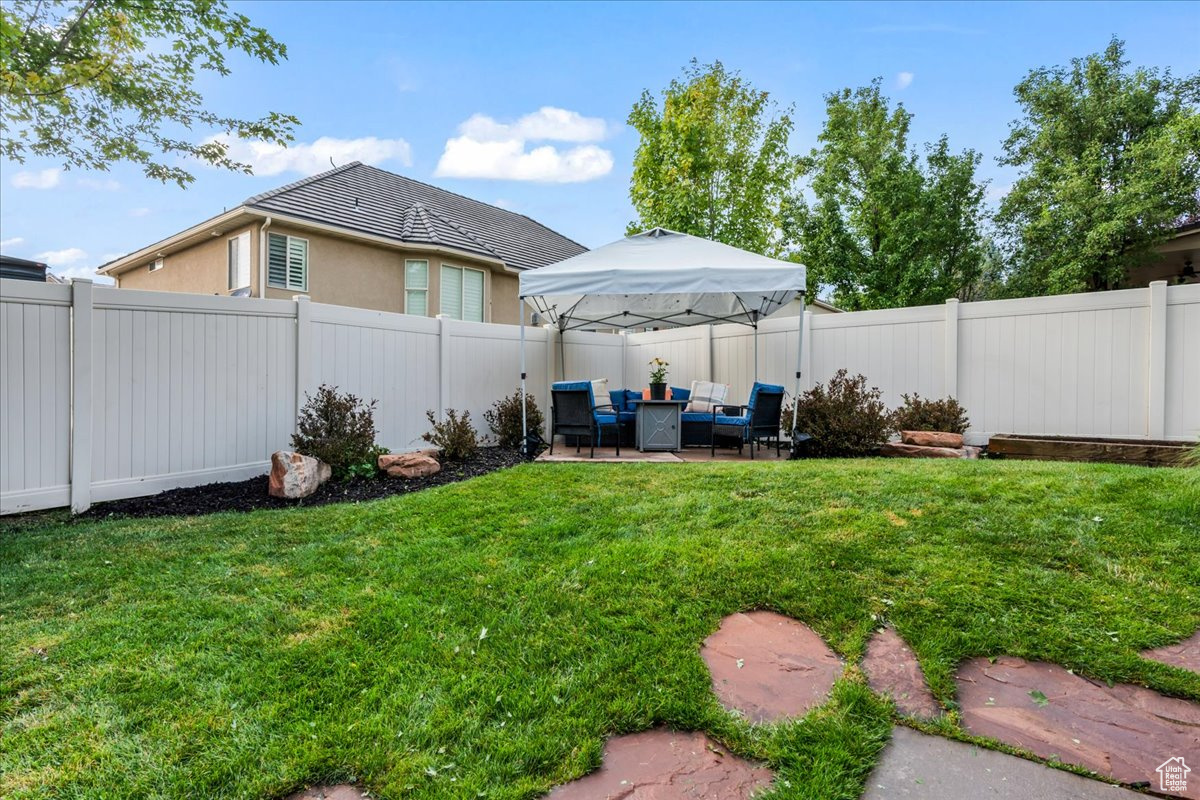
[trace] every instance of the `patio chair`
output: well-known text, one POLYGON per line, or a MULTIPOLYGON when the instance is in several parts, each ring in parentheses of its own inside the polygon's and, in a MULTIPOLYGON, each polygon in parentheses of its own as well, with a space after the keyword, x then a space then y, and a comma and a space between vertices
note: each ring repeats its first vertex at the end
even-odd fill
POLYGON ((554 440, 555 435, 576 436, 577 452, 581 450, 579 437, 587 436, 590 443, 590 457, 594 458, 595 445, 601 442, 602 431, 608 428, 612 428, 617 457, 620 455, 620 428, 619 411, 611 404, 596 404, 590 381, 570 381, 552 384, 551 429, 550 453, 553 454, 554 440))
POLYGON ((729 437, 737 440, 740 453, 744 444, 749 443, 751 460, 754 459, 756 443, 760 448, 764 439, 770 447, 771 438, 775 441, 777 456, 781 453, 780 439, 781 417, 785 387, 757 382, 753 385, 747 405, 716 405, 713 410, 711 455, 715 457, 717 437, 729 437))

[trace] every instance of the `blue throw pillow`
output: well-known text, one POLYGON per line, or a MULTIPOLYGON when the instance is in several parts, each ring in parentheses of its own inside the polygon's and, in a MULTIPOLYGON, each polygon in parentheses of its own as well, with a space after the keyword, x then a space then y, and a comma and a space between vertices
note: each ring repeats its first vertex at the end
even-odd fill
POLYGON ((637 407, 635 401, 641 400, 643 395, 641 391, 632 390, 624 389, 625 401, 625 411, 636 411, 637 407))
POLYGON ((672 386, 670 389, 672 399, 677 400, 685 401, 690 399, 690 388, 681 388, 672 386))
POLYGON ((617 412, 623 411, 627 410, 626 405, 626 397, 625 390, 610 390, 609 393, 610 402, 614 407, 617 412))

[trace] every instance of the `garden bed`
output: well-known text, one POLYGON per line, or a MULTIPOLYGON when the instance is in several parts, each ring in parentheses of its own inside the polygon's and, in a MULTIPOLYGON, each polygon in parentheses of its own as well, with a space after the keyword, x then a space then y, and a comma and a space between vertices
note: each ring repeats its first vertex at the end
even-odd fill
POLYGON ((1023 459, 1120 463, 1150 466, 1179 466, 1192 445, 1182 441, 1133 438, 1000 434, 991 437, 988 444, 988 453, 997 457, 1023 459))
POLYGON ((317 506, 335 503, 364 501, 404 494, 467 479, 516 465, 524 460, 517 451, 495 447, 479 448, 474 456, 463 462, 444 462, 440 472, 432 476, 409 479, 381 476, 374 479, 330 480, 320 486, 314 494, 297 501, 268 495, 268 477, 264 475, 245 480, 169 490, 155 495, 112 501, 95 505, 78 518, 85 519, 124 517, 192 516, 231 511, 247 511, 317 506))

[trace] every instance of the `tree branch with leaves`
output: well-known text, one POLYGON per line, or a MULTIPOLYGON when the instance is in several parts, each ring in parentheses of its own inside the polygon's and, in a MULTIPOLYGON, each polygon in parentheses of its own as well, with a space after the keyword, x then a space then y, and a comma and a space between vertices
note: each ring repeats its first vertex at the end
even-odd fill
POLYGON ((183 164, 192 159, 220 168, 250 173, 250 166, 228 157, 228 137, 287 145, 299 120, 291 115, 272 111, 255 120, 224 116, 207 109, 195 83, 202 72, 229 75, 228 56, 239 53, 272 65, 286 58, 286 47, 243 15, 230 12, 223 0, 184 0, 167 4, 142 0, 6 0, 0 7, 0 155, 19 163, 31 156, 61 160, 64 166, 103 170, 118 162, 139 163, 148 177, 185 186, 195 178, 183 164), (199 130, 206 134, 200 142, 193 139, 199 130))

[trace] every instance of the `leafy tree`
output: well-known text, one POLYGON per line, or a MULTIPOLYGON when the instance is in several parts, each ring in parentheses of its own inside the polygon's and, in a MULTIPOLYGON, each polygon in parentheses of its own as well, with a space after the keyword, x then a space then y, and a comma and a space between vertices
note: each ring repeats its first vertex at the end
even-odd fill
POLYGON ((274 65, 287 56, 285 47, 243 15, 229 12, 223 0, 178 0, 174 2, 146 2, 142 0, 6 0, 0 7, 0 151, 9 160, 23 162, 27 155, 60 159, 65 166, 104 170, 117 161, 139 163, 150 178, 186 185, 195 178, 176 162, 181 155, 223 168, 250 172, 250 166, 231 159, 223 141, 192 142, 186 137, 196 127, 239 138, 286 144, 297 121, 293 116, 273 112, 255 121, 222 116, 203 108, 203 98, 194 85, 201 71, 228 75, 227 54, 239 52, 274 65))
POLYGON ((779 219, 781 207, 793 187, 796 176, 796 160, 786 149, 793 124, 787 112, 776 116, 767 92, 754 89, 737 71, 727 71, 720 62, 702 66, 693 60, 681 79, 673 80, 663 93, 661 106, 648 89, 634 106, 627 120, 641 135, 635 158, 629 194, 639 218, 628 227, 631 233, 658 226, 711 239, 758 253, 773 254, 780 252, 779 219))
POLYGON ((820 144, 801 164, 810 181, 811 199, 797 196, 785 212, 785 229, 799 248, 792 254, 809 268, 811 285, 832 286, 837 304, 852 310, 936 303, 969 293, 982 275, 986 246, 982 236, 984 184, 975 179, 980 156, 972 150, 952 154, 945 136, 926 148, 924 164, 907 142, 912 115, 900 105, 892 110, 876 79, 870 86, 833 93, 826 97, 827 119, 819 139, 820 144))
POLYGON ((1179 218, 1200 211, 1200 75, 1175 80, 1170 73, 1142 68, 1129 70, 1122 41, 1114 38, 1103 52, 1072 60, 1070 67, 1040 68, 1032 71, 1014 90, 1025 116, 1014 122, 999 163, 1024 169, 996 216, 1010 259, 1009 290, 1019 295, 1102 290, 1123 286, 1129 268, 1154 261, 1154 247, 1170 236, 1179 218))

